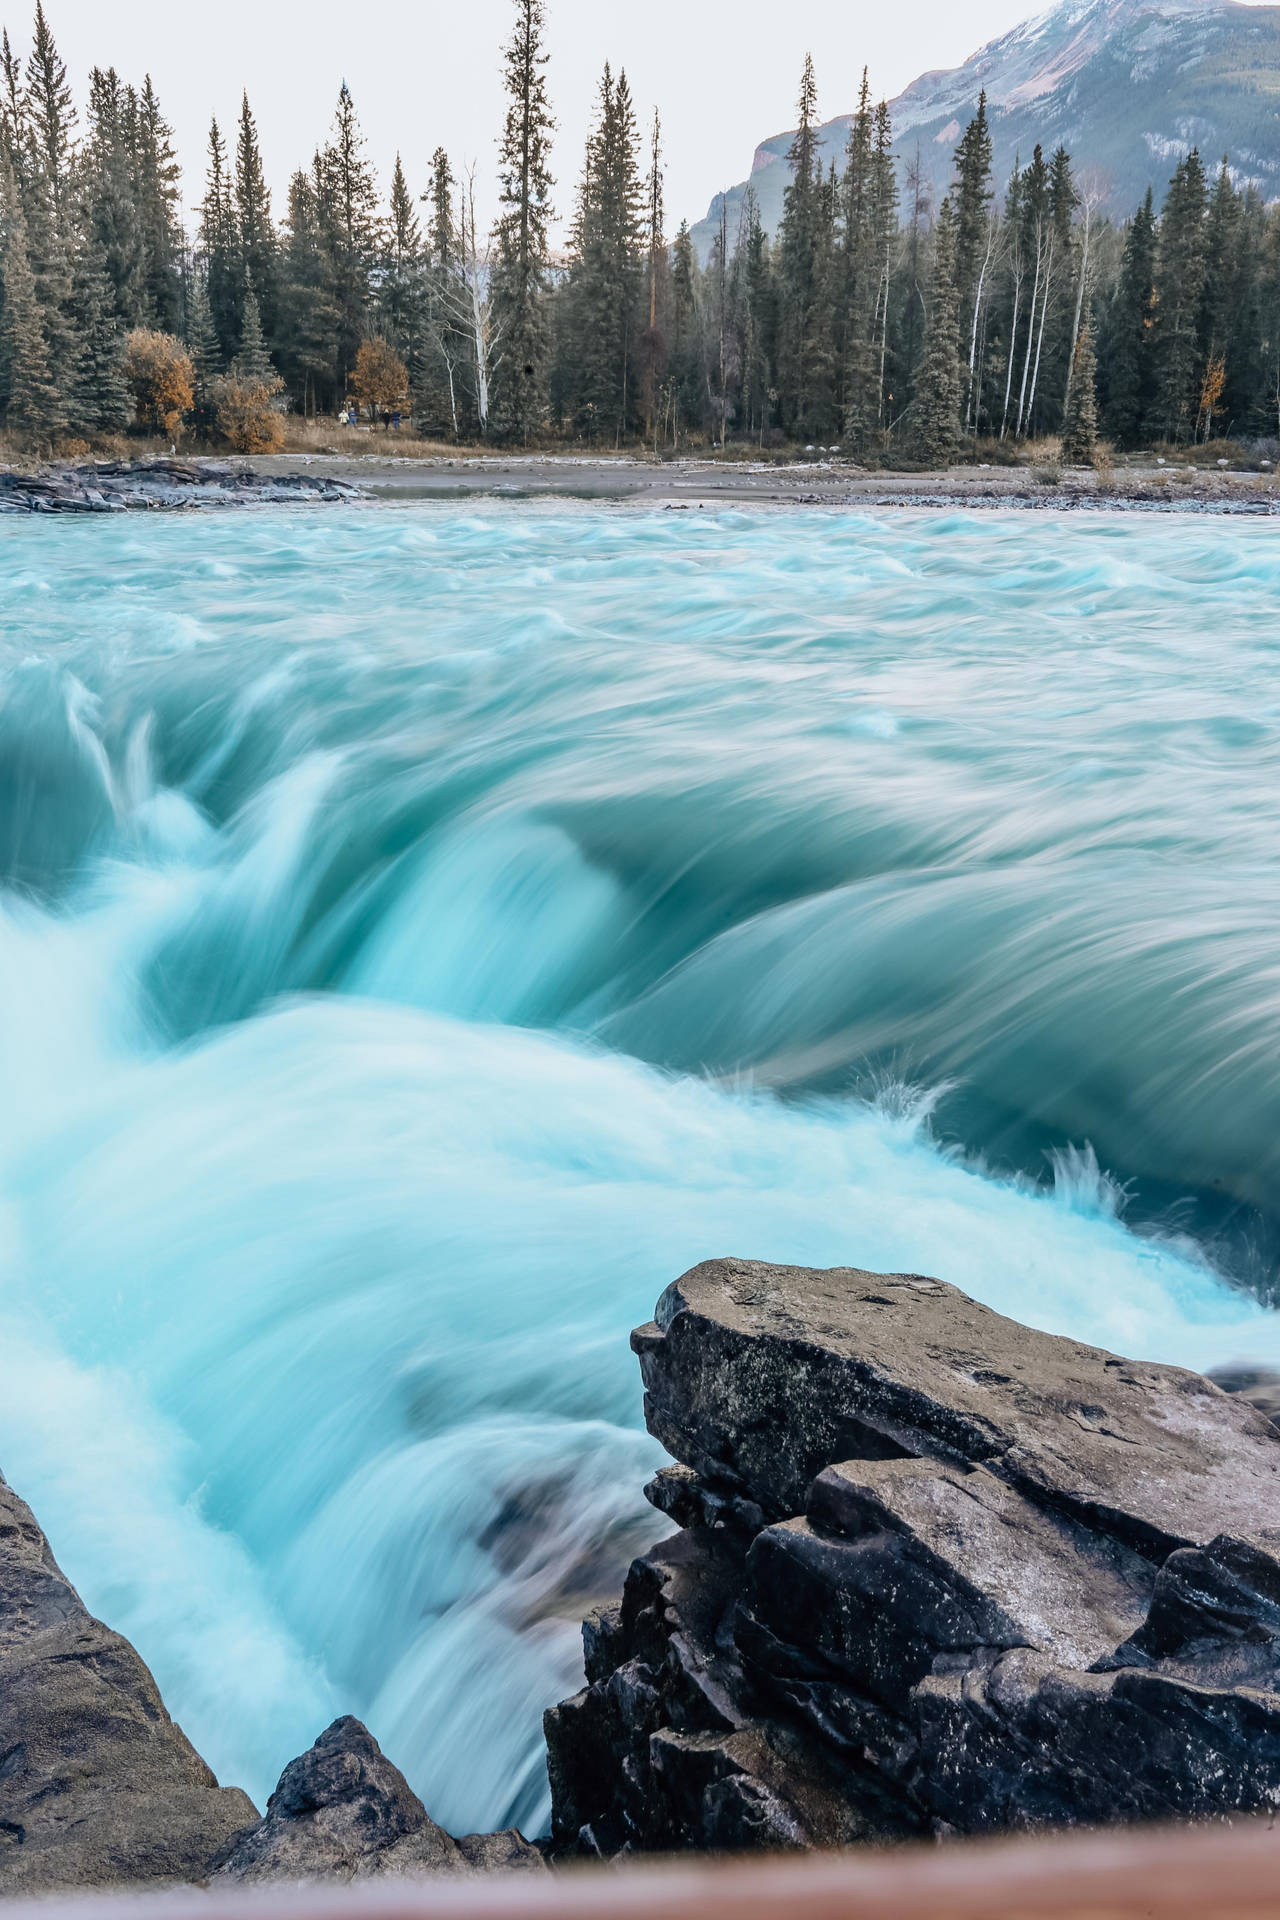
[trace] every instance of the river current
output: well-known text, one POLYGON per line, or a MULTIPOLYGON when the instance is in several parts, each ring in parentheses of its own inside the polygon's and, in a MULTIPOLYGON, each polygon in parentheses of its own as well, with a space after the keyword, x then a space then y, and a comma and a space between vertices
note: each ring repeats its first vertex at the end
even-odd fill
POLYGON ((674 1276, 712 1254, 935 1273, 1031 1324, 1186 1365, 1280 1357, 1274 1295, 1280 1092, 1280 541, 1266 524, 1180 519, 428 508, 0 526, 0 1469, 30 1501, 90 1607, 138 1644, 176 1717, 221 1776, 257 1796, 339 1711, 363 1716, 442 1822, 459 1831, 546 1821, 540 1710, 580 1684, 578 1620, 660 1528, 639 1490, 655 1463, 626 1336, 674 1276))

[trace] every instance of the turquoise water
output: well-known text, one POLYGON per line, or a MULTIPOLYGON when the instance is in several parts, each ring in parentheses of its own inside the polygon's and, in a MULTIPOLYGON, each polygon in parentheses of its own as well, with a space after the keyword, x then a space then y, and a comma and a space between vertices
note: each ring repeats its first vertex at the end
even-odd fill
POLYGON ((417 509, 0 526, 0 1289, 0 1467, 34 1505, 88 1602, 143 1649, 176 1716, 222 1776, 264 1797, 279 1768, 341 1710, 366 1717, 442 1821, 460 1830, 545 1819, 539 1712, 578 1683, 578 1618, 657 1529, 637 1491, 653 1462, 625 1333, 684 1268, 714 1253, 935 1272, 1020 1318, 1137 1354, 1198 1365, 1280 1352, 1272 1295, 1280 1121, 1280 543, 1266 525, 1188 520, 417 509))

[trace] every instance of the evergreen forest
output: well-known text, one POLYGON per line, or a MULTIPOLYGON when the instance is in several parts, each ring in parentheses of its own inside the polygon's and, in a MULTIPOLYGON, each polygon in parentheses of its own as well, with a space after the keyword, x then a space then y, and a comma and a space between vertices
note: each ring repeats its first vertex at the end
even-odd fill
POLYGON ((10 435, 35 448, 57 448, 137 431, 259 450, 281 444, 286 417, 326 418, 348 410, 452 442, 596 447, 822 446, 866 460, 946 461, 973 447, 1061 434, 1064 458, 1088 463, 1103 439, 1120 449, 1280 434, 1280 207, 1266 205, 1229 163, 1188 151, 1121 227, 1099 217, 1087 156, 1037 147, 997 181, 984 97, 956 145, 951 188, 937 205, 864 78, 842 168, 820 163, 816 75, 805 61, 782 227, 769 237, 750 196, 700 262, 687 223, 668 231, 660 115, 640 114, 624 71, 604 68, 579 178, 563 186, 550 175, 554 123, 544 0, 516 0, 503 62, 507 114, 497 132, 498 217, 481 217, 475 173, 438 148, 426 180, 409 181, 399 160, 384 193, 368 160, 356 102, 343 84, 325 143, 291 176, 284 205, 272 205, 248 95, 233 122, 212 124, 197 217, 184 231, 174 138, 152 84, 95 68, 79 105, 41 0, 25 61, 0 39, 0 414, 10 435))

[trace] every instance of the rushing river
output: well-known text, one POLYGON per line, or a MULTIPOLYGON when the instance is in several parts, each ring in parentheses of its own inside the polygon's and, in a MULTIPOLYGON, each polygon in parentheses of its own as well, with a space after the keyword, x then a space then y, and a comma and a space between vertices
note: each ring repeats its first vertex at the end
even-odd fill
POLYGON ((1266 525, 1210 521, 432 508, 0 526, 0 1468, 32 1502, 89 1605, 138 1643, 176 1715, 222 1777, 264 1797, 280 1767, 341 1710, 364 1716, 442 1821, 460 1830, 545 1820, 540 1709, 578 1684, 578 1619, 657 1529, 638 1492, 654 1461, 626 1336, 671 1277, 715 1253, 937 1273, 1022 1319, 1134 1353, 1197 1365, 1280 1352, 1273 1314, 1280 1123, 1280 538, 1266 525))

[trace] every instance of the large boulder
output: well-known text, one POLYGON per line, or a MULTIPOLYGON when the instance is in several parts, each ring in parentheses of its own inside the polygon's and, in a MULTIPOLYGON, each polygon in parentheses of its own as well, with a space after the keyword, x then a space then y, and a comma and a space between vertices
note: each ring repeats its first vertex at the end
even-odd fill
POLYGON ((763 1845, 804 1846, 910 1835, 1263 1810, 1280 1803, 1280 1432, 1259 1408, 1190 1372, 1128 1360, 1019 1326, 932 1278, 709 1261, 666 1291, 653 1322, 632 1336, 644 1377, 648 1426, 680 1464, 659 1473, 648 1494, 682 1531, 632 1566, 621 1603, 586 1623, 587 1689, 546 1716, 557 1847, 569 1852, 763 1845))
POLYGON ((213 1879, 252 1882, 327 1880, 345 1881, 374 1876, 421 1876, 443 1872, 467 1875, 483 1871, 545 1871, 542 1853, 514 1831, 455 1839, 429 1819, 426 1809, 362 1723, 349 1716, 334 1722, 307 1753, 286 1766, 262 1822, 240 1835, 214 1869, 213 1879))
POLYGON ((12 1897, 58 1890, 200 1880, 229 1838, 259 1817, 250 1799, 240 1790, 223 1788, 166 1712, 151 1673, 130 1644, 91 1616, 55 1562, 47 1540, 26 1504, 0 1478, 0 1896, 12 1897))

